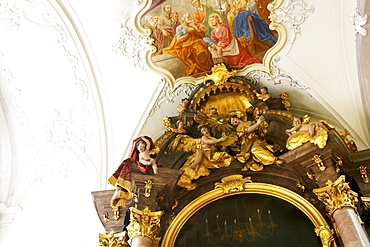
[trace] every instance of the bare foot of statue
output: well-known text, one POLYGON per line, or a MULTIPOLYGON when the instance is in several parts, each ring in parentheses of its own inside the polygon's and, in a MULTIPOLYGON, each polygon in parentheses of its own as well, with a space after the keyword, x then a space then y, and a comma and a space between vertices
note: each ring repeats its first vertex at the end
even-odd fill
POLYGON ((275 162, 275 163, 278 167, 282 167, 280 166, 285 162, 282 160, 277 159, 275 162))
POLYGON ((154 174, 158 174, 158 172, 157 168, 154 168, 153 166, 153 172, 154 174))
POLYGON ((193 170, 196 168, 196 164, 192 163, 189 167, 193 170))

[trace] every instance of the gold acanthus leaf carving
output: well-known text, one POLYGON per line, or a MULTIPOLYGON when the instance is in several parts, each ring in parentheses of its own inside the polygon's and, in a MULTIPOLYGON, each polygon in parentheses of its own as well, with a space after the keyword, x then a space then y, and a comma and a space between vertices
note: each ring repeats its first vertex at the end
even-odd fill
POLYGON ((225 194, 234 192, 238 191, 242 191, 245 190, 246 183, 250 183, 252 182, 251 177, 245 177, 244 179, 242 175, 231 175, 221 179, 221 183, 215 183, 215 189, 220 188, 222 188, 223 189, 225 194))
POLYGON ((211 80, 216 84, 214 85, 219 85, 224 84, 227 80, 229 78, 233 76, 234 76, 237 71, 236 70, 228 71, 228 70, 224 64, 220 64, 213 66, 211 70, 213 74, 207 75, 203 78, 203 82, 209 81, 211 80))
POLYGON ((347 182, 345 182, 345 177, 346 176, 342 175, 334 182, 328 179, 327 186, 312 190, 317 195, 318 199, 324 203, 326 207, 326 210, 331 217, 335 210, 348 206, 356 209, 356 205, 358 201, 357 197, 357 193, 351 190, 347 182))
POLYGON ((127 233, 126 231, 118 233, 117 233, 112 229, 109 234, 99 234, 99 247, 127 247, 129 246, 127 242, 127 233))
POLYGON ((153 242, 158 232, 158 228, 160 227, 160 219, 163 213, 162 211, 151 212, 147 206, 142 210, 131 207, 130 210, 130 223, 127 227, 128 235, 130 238, 129 243, 136 237, 141 236, 150 238, 153 242))

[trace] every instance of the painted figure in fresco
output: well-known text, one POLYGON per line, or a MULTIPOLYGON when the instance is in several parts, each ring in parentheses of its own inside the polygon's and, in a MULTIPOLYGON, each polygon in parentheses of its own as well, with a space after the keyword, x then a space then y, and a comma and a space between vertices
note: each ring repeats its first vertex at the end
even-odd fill
POLYGON ((211 32, 211 42, 210 48, 213 57, 224 57, 228 65, 234 67, 243 68, 248 65, 256 63, 263 63, 257 56, 251 57, 245 50, 240 43, 231 33, 229 29, 226 25, 222 24, 220 17, 216 14, 211 14, 209 20, 209 21, 213 28, 211 32))
POLYGON ((235 37, 238 38, 242 45, 252 57, 261 52, 265 51, 272 47, 277 41, 276 37, 265 21, 257 14, 249 10, 245 10, 240 12, 234 17, 232 30, 235 37))
POLYGON ((234 32, 233 27, 234 20, 236 15, 241 12, 245 10, 247 4, 247 0, 229 0, 230 7, 230 11, 227 14, 227 19, 229 26, 230 29, 232 33, 234 32))
POLYGON ((163 53, 169 53, 178 58, 182 61, 186 70, 185 75, 188 76, 207 71, 209 71, 213 65, 211 54, 208 49, 207 44, 203 40, 204 32, 197 29, 191 26, 192 18, 189 13, 184 13, 182 20, 182 24, 176 28, 176 36, 172 41, 169 47, 163 49, 163 53))
POLYGON ((169 5, 165 5, 163 8, 163 13, 159 16, 158 20, 157 25, 158 32, 156 34, 158 45, 158 53, 159 55, 163 53, 163 48, 168 47, 166 46, 170 45, 171 41, 174 37, 175 33, 174 22, 171 16, 172 7, 169 5))
POLYGON ((210 34, 212 29, 208 21, 211 14, 217 14, 222 17, 222 12, 218 10, 213 9, 212 7, 204 4, 201 4, 200 0, 191 0, 191 3, 195 8, 193 15, 194 17, 194 24, 197 28, 198 29, 204 32, 206 37, 210 37, 210 34))
POLYGON ((200 147, 196 149, 195 153, 188 157, 188 159, 182 168, 180 169, 185 171, 180 178, 178 184, 178 186, 191 190, 196 189, 196 185, 191 181, 197 179, 202 176, 207 176, 211 173, 209 169, 214 169, 229 166, 233 158, 233 157, 226 152, 220 150, 217 144, 227 140, 228 136, 224 136, 218 139, 212 137, 210 132, 210 128, 204 125, 201 129, 202 136, 200 140, 200 147))
POLYGON ((316 145, 320 148, 324 148, 326 146, 326 142, 328 138, 328 128, 321 122, 306 123, 302 123, 301 118, 293 118, 293 127, 285 131, 289 136, 286 143, 287 150, 292 150, 296 148, 309 141, 316 145))
POLYGON ((267 143, 264 139, 260 138, 256 132, 259 127, 265 120, 263 116, 259 117, 256 123, 249 121, 244 122, 236 116, 232 116, 231 119, 231 124, 237 126, 236 131, 239 138, 240 146, 240 152, 235 156, 240 162, 245 163, 251 158, 258 163, 251 167, 247 167, 250 169, 256 171, 262 170, 264 165, 277 164, 275 165, 281 166, 284 162, 272 154, 273 147, 267 143), (262 166, 257 165, 262 163, 262 166))
MULTIPOLYGON (((123 161, 118 168, 108 180, 108 183, 116 188, 116 190, 112 197, 110 205, 113 209, 114 213, 114 217, 118 219, 119 207, 126 207, 126 201, 134 197, 134 193, 132 192, 131 175, 131 164, 134 163, 141 172, 145 174, 151 169, 155 167, 149 165, 148 160, 145 165, 140 162, 141 159, 147 157, 147 154, 140 154, 143 152, 138 149, 142 144, 138 144, 141 142, 145 142, 146 149, 153 150, 155 147, 154 143, 150 137, 146 136, 142 136, 137 138, 133 141, 131 150, 128 158, 123 161)), ((154 159, 156 155, 154 154, 149 155, 151 159, 154 159)), ((155 161, 157 166, 161 166, 160 162, 155 161)))
POLYGON ((179 20, 179 14, 178 12, 175 12, 171 13, 172 24, 174 28, 175 29, 177 29, 175 28, 181 24, 181 22, 179 20))
POLYGON ((144 17, 144 22, 143 27, 151 30, 150 39, 151 37, 154 41, 154 43, 153 45, 158 48, 158 44, 156 35, 157 31, 157 29, 156 24, 158 20, 158 16, 154 16, 148 15, 144 17))
POLYGON ((220 0, 219 5, 219 7, 222 13, 222 17, 223 23, 227 26, 229 26, 227 19, 227 15, 230 10, 230 5, 228 1, 229 0, 220 0))

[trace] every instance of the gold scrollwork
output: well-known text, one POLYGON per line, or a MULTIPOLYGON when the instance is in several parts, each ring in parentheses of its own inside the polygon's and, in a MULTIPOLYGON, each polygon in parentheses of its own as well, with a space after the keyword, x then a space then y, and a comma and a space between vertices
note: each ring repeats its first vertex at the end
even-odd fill
POLYGON ((151 212, 147 206, 142 210, 131 207, 130 210, 130 223, 127 227, 128 235, 130 238, 129 243, 136 237, 140 236, 149 237, 153 242, 158 232, 158 228, 160 227, 160 219, 163 213, 162 211, 151 212))
POLYGON ((318 181, 317 180, 315 173, 311 172, 313 173, 307 172, 306 175, 309 179, 314 180, 318 181))
POLYGON ((323 247, 330 247, 332 242, 334 241, 334 239, 333 235, 334 231, 327 226, 320 226, 319 228, 315 228, 315 233, 320 237, 322 244, 323 247))
POLYGON ((171 207, 172 210, 178 207, 179 203, 179 200, 175 199, 174 200, 174 201, 171 207))
POLYGON ((351 190, 347 182, 345 182, 345 177, 346 176, 342 175, 334 182, 328 179, 327 186, 312 190, 317 195, 318 199, 324 203, 326 207, 326 211, 328 212, 331 217, 334 211, 343 207, 348 206, 356 209, 356 205, 358 201, 357 197, 357 193, 351 190))
POLYGON ((300 189, 304 192, 305 192, 305 187, 300 181, 296 181, 296 187, 300 189))
POLYGON ((315 154, 313 158, 312 159, 319 168, 320 171, 325 171, 326 169, 326 167, 323 162, 321 158, 321 155, 315 154))
POLYGON ((242 191, 245 189, 245 185, 246 183, 250 183, 252 182, 251 177, 247 177, 243 178, 243 175, 231 175, 221 179, 221 183, 215 183, 215 189, 220 188, 222 188, 225 194, 238 191, 242 191))
POLYGON ((151 190, 153 186, 153 182, 152 180, 148 180, 144 182, 146 183, 145 184, 144 188, 145 190, 143 195, 148 198, 149 197, 151 196, 151 190))
POLYGON ((357 151, 357 147, 354 141, 352 140, 348 140, 347 136, 351 134, 349 132, 346 128, 344 131, 340 132, 339 133, 339 134, 347 146, 351 151, 357 151))
POLYGON ((343 161, 341 157, 337 157, 337 162, 336 160, 335 168, 337 173, 340 173, 340 168, 343 164, 343 161))
POLYGON ((364 183, 366 184, 370 182, 370 178, 369 180, 367 172, 367 167, 366 167, 362 165, 361 165, 356 169, 359 170, 361 177, 364 183))
POLYGON ((366 211, 370 211, 370 197, 361 197, 361 200, 364 206, 364 210, 366 211))
POLYGON ((289 108, 291 105, 289 101, 290 95, 289 97, 289 93, 285 92, 282 93, 278 96, 280 96, 282 100, 282 102, 287 110, 289 110, 289 108))
POLYGON ((211 80, 216 84, 214 85, 219 85, 224 84, 227 80, 229 78, 233 76, 234 76, 237 71, 236 70, 228 71, 228 70, 224 64, 220 64, 213 66, 211 69, 212 73, 211 75, 207 75, 203 78, 203 82, 205 82, 211 80))
POLYGON ((162 194, 156 198, 156 205, 160 204, 158 203, 162 201, 163 201, 166 196, 166 194, 162 194))
POLYGON ((163 120, 163 124, 166 129, 166 131, 171 131, 172 127, 171 129, 171 122, 169 117, 167 115, 163 120))
POLYGON ((99 247, 127 247, 129 246, 127 242, 127 233, 126 231, 118 233, 117 233, 112 229, 109 234, 99 234, 99 247))

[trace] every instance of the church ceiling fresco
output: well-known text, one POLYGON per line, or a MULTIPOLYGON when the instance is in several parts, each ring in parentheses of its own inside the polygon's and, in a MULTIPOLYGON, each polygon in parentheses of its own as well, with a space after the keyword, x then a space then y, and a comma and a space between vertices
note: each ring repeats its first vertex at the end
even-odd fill
POLYGON ((246 73, 257 70, 269 71, 269 64, 273 55, 279 51, 285 42, 285 32, 283 27, 276 19, 274 11, 281 4, 281 0, 273 2, 268 0, 260 1, 230 0, 214 0, 210 1, 196 0, 178 1, 166 0, 155 0, 147 3, 148 9, 139 17, 142 27, 149 30, 151 41, 155 49, 151 50, 148 63, 156 70, 160 71, 167 70, 174 80, 184 77, 201 77, 211 70, 212 65, 223 63, 229 67, 246 73))

